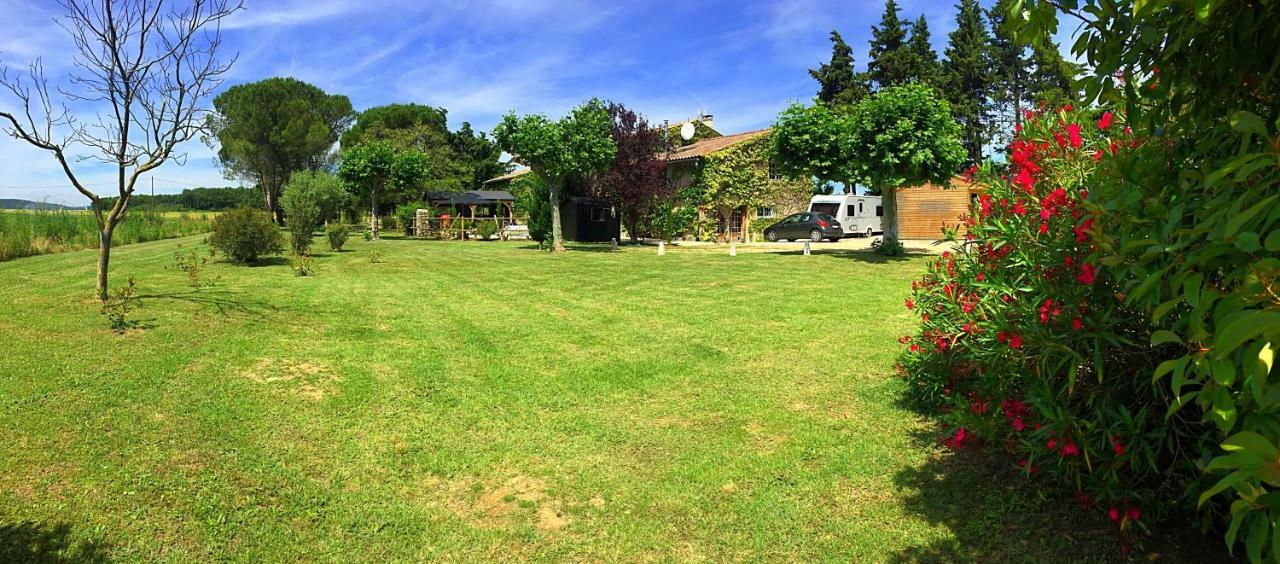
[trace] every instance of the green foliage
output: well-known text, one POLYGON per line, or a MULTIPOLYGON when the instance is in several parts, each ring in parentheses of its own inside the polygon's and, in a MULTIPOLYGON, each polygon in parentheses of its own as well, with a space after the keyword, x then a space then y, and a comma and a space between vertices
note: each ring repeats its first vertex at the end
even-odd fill
POLYGON ((541 242, 550 238, 551 230, 551 212, 547 185, 538 174, 524 174, 512 180, 509 189, 516 199, 515 206, 517 213, 527 218, 529 235, 532 240, 541 242))
POLYGON ((295 254, 290 260, 290 267, 295 276, 301 277, 312 276, 315 272, 315 266, 313 257, 308 254, 295 254))
POLYGON ((335 252, 341 251, 349 236, 351 230, 346 225, 338 223, 331 223, 326 230, 327 239, 331 250, 335 252))
POLYGON ((209 240, 210 246, 234 262, 244 264, 256 262, 261 256, 281 253, 284 249, 281 234, 268 213, 245 207, 223 212, 214 219, 209 240))
POLYGON ((397 206, 395 216, 406 235, 411 235, 416 222, 417 210, 422 209, 430 210, 431 206, 427 203, 422 201, 414 201, 397 206))
POLYGON ((284 188, 281 200, 286 219, 286 225, 291 235, 291 248, 295 254, 302 254, 307 252, 311 245, 313 233, 326 221, 336 219, 340 211, 346 204, 348 197, 339 180, 332 174, 320 171, 299 171, 292 176, 284 188))
POLYGON ((509 169, 498 161, 501 151, 482 133, 476 134, 465 121, 457 132, 450 132, 447 127, 447 113, 446 109, 416 104, 391 104, 371 108, 360 113, 353 127, 342 135, 342 146, 344 150, 366 143, 386 141, 398 149, 416 151, 424 155, 428 165, 425 177, 404 197, 421 199, 426 192, 477 189, 483 181, 504 173, 509 169))
POLYGON ((1280 40, 1280 5, 1269 3, 1241 7, 1214 0, 1105 3, 1087 0, 1078 5, 1031 1, 1020 4, 1019 30, 1041 44, 1057 27, 1057 10, 1065 9, 1084 22, 1073 49, 1093 70, 1081 83, 1085 101, 1120 105, 1135 133, 1149 138, 1091 190, 1090 200, 1104 213, 1099 219, 1099 261, 1108 267, 1126 304, 1149 325, 1150 339, 1135 339, 1137 346, 1150 345, 1150 354, 1160 363, 1148 373, 1172 398, 1171 419, 1199 421, 1205 428, 1178 443, 1209 481, 1193 483, 1189 505, 1198 505, 1205 519, 1225 525, 1227 544, 1243 543, 1245 556, 1255 562, 1280 558, 1280 538, 1276 446, 1280 441, 1280 389, 1274 383, 1274 351, 1280 344, 1280 302, 1275 291, 1280 247, 1280 174, 1278 164, 1280 101, 1275 75, 1275 46, 1280 40))
POLYGON ((114 332, 121 333, 139 327, 139 321, 129 318, 130 312, 142 307, 143 303, 137 295, 135 278, 131 275, 127 280, 126 285, 111 289, 106 299, 101 302, 100 313, 107 318, 109 326, 114 332))
POLYGON ((516 156, 518 160, 534 168, 538 173, 559 181, 571 176, 580 176, 603 170, 613 159, 616 149, 611 137, 611 120, 608 112, 599 100, 593 99, 574 109, 562 119, 554 122, 541 115, 528 115, 521 118, 509 113, 495 129, 495 135, 503 149, 516 156))
POLYGON ((1153 383, 1150 374, 1165 352, 1147 347, 1152 335, 1114 270, 1101 256, 1109 230, 1096 223, 1106 216, 1096 199, 1099 187, 1114 179, 1109 153, 1130 143, 1121 126, 1097 127, 1090 113, 1053 112, 1029 120, 1011 150, 1012 171, 1002 176, 992 165, 982 167, 979 181, 989 189, 970 210, 967 243, 933 261, 905 304, 921 315, 920 331, 901 340, 908 347, 900 362, 915 396, 943 408, 943 417, 956 432, 945 442, 956 449, 978 440, 1004 450, 1026 475, 1037 474, 1053 484, 1074 489, 1085 506, 1109 518, 1129 542, 1172 508, 1163 502, 1177 497, 1194 479, 1200 423, 1174 413, 1170 395, 1153 383))
POLYGON ((977 163, 983 159, 983 150, 991 135, 990 102, 993 91, 991 40, 981 8, 976 0, 961 0, 956 17, 957 28, 950 33, 943 70, 942 91, 946 93, 954 117, 961 125, 963 145, 967 154, 967 163, 977 163))
POLYGON ((698 208, 694 205, 681 205, 673 200, 661 200, 652 206, 653 212, 646 216, 644 228, 646 232, 655 237, 668 241, 677 237, 698 231, 698 208))
POLYGON ((279 215, 278 200, 282 186, 294 172, 326 164, 331 149, 355 115, 346 96, 327 94, 313 85, 291 78, 270 78, 261 81, 233 86, 220 94, 213 101, 215 112, 209 119, 210 132, 219 145, 218 159, 227 172, 249 179, 264 192, 268 208, 279 215))
POLYGON ((216 281, 201 277, 213 255, 213 252, 201 253, 195 247, 185 251, 179 250, 175 252, 172 268, 182 272, 186 275, 188 284, 195 289, 214 285, 216 281))
POLYGON ((338 176, 352 193, 370 204, 371 215, 370 220, 371 237, 376 239, 377 235, 380 198, 394 203, 411 194, 427 173, 428 164, 425 155, 412 149, 401 150, 385 140, 356 146, 344 152, 338 171, 338 176))
POLYGON ((541 115, 527 115, 521 118, 508 113, 494 130, 495 137, 502 148, 533 169, 546 182, 552 225, 552 250, 563 250, 563 241, 558 229, 561 198, 560 192, 569 180, 580 179, 606 169, 614 159, 617 149, 612 139, 612 119, 601 101, 593 99, 571 110, 570 114, 554 122, 541 115))
POLYGON ((773 187, 768 176, 768 168, 761 163, 767 163, 770 157, 771 139, 766 135, 734 145, 704 157, 702 166, 698 171, 691 186, 683 190, 688 202, 707 207, 723 206, 736 207, 745 205, 751 207, 761 205, 771 193, 773 187))
POLYGON ((959 172, 964 158, 964 149, 960 143, 961 131, 951 113, 949 106, 934 89, 920 84, 884 89, 858 105, 851 115, 850 132, 854 149, 853 178, 863 183, 881 190, 929 183, 948 186, 951 178, 959 172))
MULTIPOLYGON (((0 211, 0 261, 29 256, 74 250, 98 248, 100 241, 97 221, 91 212, 71 210, 50 210, 18 211, 0 211)), ((129 244, 187 236, 207 232, 213 219, 213 214, 143 211, 128 211, 128 220, 116 226, 112 239, 112 247, 129 244)))
POLYGON ((476 237, 480 240, 489 240, 499 233, 497 221, 481 220, 476 224, 475 231, 476 237))
MULTIPOLYGON (((130 197, 129 208, 132 213, 139 210, 158 211, 220 211, 242 206, 257 207, 265 209, 262 192, 254 187, 222 187, 220 188, 198 188, 184 189, 181 193, 152 195, 136 193, 130 197)), ((118 197, 101 197, 102 207, 107 210, 114 206, 118 197)))
POLYGON ((832 54, 829 63, 821 64, 818 69, 810 69, 809 74, 821 85, 816 100, 827 105, 842 106, 854 104, 867 95, 867 86, 854 70, 854 60, 852 50, 839 33, 833 30, 830 35, 832 46, 832 54))
POLYGON ((936 53, 932 48, 931 37, 925 17, 921 14, 911 27, 911 36, 906 45, 905 49, 907 54, 903 56, 901 61, 904 84, 914 82, 937 87, 941 87, 941 66, 936 53))
POLYGON ((825 105, 806 106, 794 104, 782 112, 774 126, 771 136, 773 143, 772 151, 783 173, 796 178, 815 177, 822 182, 840 182, 848 184, 857 177, 857 170, 853 162, 854 152, 850 112, 837 112, 825 105))
POLYGON ((880 24, 872 28, 867 73, 868 80, 877 90, 889 87, 906 84, 909 80, 907 73, 912 55, 907 46, 907 27, 898 15, 899 9, 895 0, 886 0, 884 12, 880 24))

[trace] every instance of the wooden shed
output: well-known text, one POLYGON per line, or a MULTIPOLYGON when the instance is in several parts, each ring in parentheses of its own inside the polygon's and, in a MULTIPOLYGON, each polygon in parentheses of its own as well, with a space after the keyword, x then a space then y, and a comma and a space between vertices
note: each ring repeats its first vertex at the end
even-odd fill
POLYGON ((949 188, 928 184, 923 186, 898 189, 897 194, 897 208, 899 237, 903 239, 925 239, 936 240, 942 238, 942 231, 944 227, 954 228, 959 227, 959 232, 964 233, 962 217, 968 213, 970 204, 982 191, 979 185, 965 181, 961 176, 954 177, 949 188))

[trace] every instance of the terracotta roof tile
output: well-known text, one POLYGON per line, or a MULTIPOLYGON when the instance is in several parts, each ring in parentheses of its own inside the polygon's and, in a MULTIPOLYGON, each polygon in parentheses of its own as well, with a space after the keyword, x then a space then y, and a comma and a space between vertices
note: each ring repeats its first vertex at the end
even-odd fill
POLYGON ((742 142, 762 136, 771 132, 771 128, 757 130, 704 139, 672 151, 665 159, 670 162, 687 160, 708 155, 742 142))

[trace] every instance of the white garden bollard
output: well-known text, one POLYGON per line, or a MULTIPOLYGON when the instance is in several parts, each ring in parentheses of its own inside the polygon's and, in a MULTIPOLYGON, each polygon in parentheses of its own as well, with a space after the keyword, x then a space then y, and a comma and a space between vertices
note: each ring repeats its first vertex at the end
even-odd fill
POLYGON ((809 240, 804 242, 803 251, 803 255, 808 257, 811 253, 810 252, 810 244, 809 240))
POLYGON ((659 241, 658 246, 658 255, 661 256, 665 255, 665 242, 663 241, 659 241))
POLYGON ((618 243, 617 238, 611 238, 611 251, 617 251, 618 247, 618 243))
POLYGON ((729 250, 729 255, 732 257, 736 256, 736 242, 731 241, 730 243, 729 250))

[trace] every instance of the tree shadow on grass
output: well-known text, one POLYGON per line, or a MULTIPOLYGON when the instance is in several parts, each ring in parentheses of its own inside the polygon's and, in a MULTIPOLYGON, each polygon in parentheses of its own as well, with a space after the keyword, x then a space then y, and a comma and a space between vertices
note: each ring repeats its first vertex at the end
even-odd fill
MULTIPOLYGON (((1099 507, 1084 509, 1072 494, 1026 476, 1003 455, 978 445, 935 454, 923 466, 905 469, 894 476, 895 485, 904 490, 903 505, 907 511, 952 532, 951 538, 909 547, 890 558, 892 562, 947 562, 970 561, 1012 562, 1104 562, 1125 560, 1117 530, 1099 507)), ((1203 535, 1189 526, 1167 524, 1156 528, 1155 536, 1144 540, 1141 552, 1135 551, 1132 556, 1139 560, 1180 563, 1233 562, 1219 538, 1203 535)), ((915 436, 917 448, 928 449, 937 444, 939 429, 928 429, 915 436)))
MULTIPOLYGON (((911 260, 921 257, 933 256, 929 253, 917 252, 908 252, 901 255, 893 256, 883 255, 869 249, 833 249, 811 248, 811 254, 840 258, 875 264, 897 263, 911 260)), ((793 256, 803 256, 803 250, 787 250, 774 252, 774 254, 793 256)))
POLYGON ((158 300, 169 300, 193 304, 208 308, 212 310, 219 315, 230 318, 242 318, 265 319, 280 309, 276 306, 263 300, 246 299, 243 295, 223 289, 206 287, 181 291, 155 293, 139 295, 138 299, 147 301, 158 300))
POLYGON ((71 538, 72 528, 66 523, 51 525, 33 522, 12 523, 0 523, 0 562, 47 563, 103 563, 111 561, 107 555, 109 547, 100 540, 75 540, 71 538))
POLYGON ((290 264, 290 258, 283 256, 272 256, 270 257, 261 257, 256 260, 245 265, 242 265, 252 268, 276 266, 286 265, 290 264))

